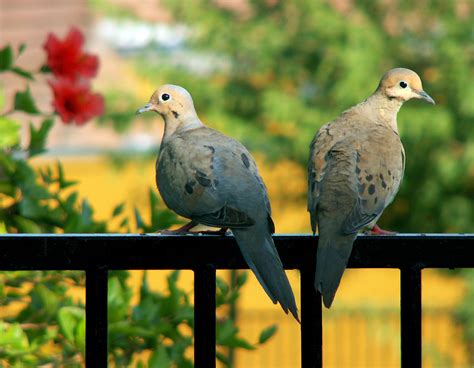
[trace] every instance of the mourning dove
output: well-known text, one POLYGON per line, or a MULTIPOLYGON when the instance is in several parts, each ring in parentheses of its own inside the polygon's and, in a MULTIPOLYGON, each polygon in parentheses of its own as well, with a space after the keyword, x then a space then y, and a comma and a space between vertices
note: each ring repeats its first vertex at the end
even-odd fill
POLYGON ((279 303, 287 314, 289 310, 298 321, 298 315, 294 295, 271 236, 274 231, 267 191, 254 160, 246 148, 235 140, 205 126, 197 116, 191 95, 183 88, 175 85, 163 85, 153 94, 148 104, 138 110, 136 114, 148 111, 155 111, 163 117, 165 124, 164 133, 156 166, 156 182, 160 193, 166 205, 178 214, 192 221, 180 230, 188 230, 198 224, 215 227, 230 228, 247 263, 274 304, 279 303))
POLYGON ((330 308, 352 250, 352 245, 358 231, 365 227, 374 227, 382 212, 393 200, 397 192, 404 173, 405 155, 397 127, 397 113, 404 102, 414 98, 423 99, 433 104, 434 100, 422 89, 422 82, 416 73, 408 69, 398 68, 389 71, 383 76, 376 91, 363 102, 343 112, 339 117, 320 128, 310 146, 310 153, 308 169, 308 205, 313 233, 318 229, 319 235, 315 281, 315 288, 322 294, 325 307, 330 308))

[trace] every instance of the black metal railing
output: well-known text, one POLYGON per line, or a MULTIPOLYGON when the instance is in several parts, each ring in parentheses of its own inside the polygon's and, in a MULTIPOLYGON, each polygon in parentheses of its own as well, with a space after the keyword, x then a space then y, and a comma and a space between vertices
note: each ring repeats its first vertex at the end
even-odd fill
MULTIPOLYGON (((216 269, 243 269, 247 267, 233 237, 198 236, 120 235, 85 235, 0 235, 0 270, 86 270, 86 366, 91 367, 107 367, 107 280, 108 270, 150 269, 189 269, 194 271, 195 295, 195 367, 200 368, 215 367, 215 287, 216 269)), ((391 236, 358 236, 348 266, 354 268, 400 268, 401 298, 401 367, 421 367, 422 355, 421 317, 422 313, 421 288, 421 269, 426 268, 474 268, 474 234, 464 235, 415 234, 391 236)), ((322 330, 321 299, 313 286, 317 237, 306 235, 276 235, 274 239, 285 268, 301 270, 301 340, 302 368, 322 367, 322 330)))

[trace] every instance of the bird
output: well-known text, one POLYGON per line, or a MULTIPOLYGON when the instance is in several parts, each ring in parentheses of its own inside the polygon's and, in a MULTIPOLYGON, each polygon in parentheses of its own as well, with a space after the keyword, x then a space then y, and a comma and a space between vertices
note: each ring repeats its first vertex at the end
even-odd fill
POLYGON ((228 227, 232 232, 246 262, 273 303, 279 302, 285 313, 290 312, 299 323, 298 311, 293 292, 272 238, 275 228, 271 215, 271 209, 266 187, 260 175, 255 161, 249 152, 240 142, 204 125, 197 115, 192 97, 188 91, 180 86, 167 84, 160 87, 155 91, 146 105, 136 111, 137 115, 151 110, 160 114, 164 121, 164 132, 156 164, 156 183, 161 196, 168 208, 191 221, 172 233, 186 233, 198 224, 221 228, 223 234, 228 227))
POLYGON ((403 103, 411 99, 422 99, 432 104, 436 102, 423 90, 421 80, 416 72, 405 68, 394 68, 384 74, 375 92, 364 101, 346 110, 334 120, 324 125, 318 130, 311 143, 308 165, 308 207, 313 235, 318 231, 319 236, 316 259, 316 266, 314 286, 321 293, 325 307, 330 308, 350 256, 353 244, 359 230, 367 227, 372 229, 374 233, 389 233, 379 228, 376 224, 385 209, 393 200, 398 190, 404 174, 405 164, 405 153, 397 127, 397 114, 403 103))

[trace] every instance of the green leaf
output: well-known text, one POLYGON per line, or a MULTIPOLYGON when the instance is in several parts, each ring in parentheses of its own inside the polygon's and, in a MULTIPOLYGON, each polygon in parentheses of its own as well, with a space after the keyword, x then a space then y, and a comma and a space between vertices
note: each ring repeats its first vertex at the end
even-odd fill
POLYGON ((21 43, 18 48, 18 55, 21 55, 26 49, 27 45, 25 43, 21 43))
POLYGON ((18 92, 15 94, 14 105, 14 109, 18 111, 22 111, 31 114, 38 114, 39 112, 37 108, 33 98, 29 87, 28 86, 24 92, 18 92))
POLYGON ((134 212, 136 223, 137 229, 141 229, 145 231, 145 225, 143 221, 142 217, 138 209, 135 206, 134 211, 134 212))
POLYGON ((129 289, 123 288, 118 278, 117 277, 113 277, 108 279, 108 317, 109 323, 117 322, 122 321, 127 318, 127 314, 129 310, 129 305, 131 297, 131 290, 129 289))
POLYGON ((4 172, 7 176, 11 176, 15 175, 15 171, 17 166, 17 161, 14 160, 11 155, 6 153, 1 150, 0 151, 0 167, 4 172))
POLYGON ((151 368, 168 368, 172 366, 172 362, 165 347, 161 344, 154 352, 150 358, 148 363, 148 367, 151 368))
POLYGON ((32 297, 32 304, 42 312, 48 317, 51 318, 57 312, 59 305, 59 296, 52 290, 51 290, 43 284, 36 284, 31 295, 32 297))
POLYGON ((126 218, 124 219, 123 219, 119 226, 121 228, 122 228, 128 225, 129 224, 129 220, 130 219, 126 218))
POLYGON ((7 46, 0 50, 0 72, 3 71, 10 69, 13 62, 13 54, 12 49, 10 45, 7 45, 7 46))
POLYGON ((219 291, 225 296, 229 291, 229 287, 227 283, 221 278, 220 277, 216 277, 216 285, 219 291))
POLYGON ((119 203, 114 209, 112 215, 112 217, 115 217, 121 214, 122 214, 123 211, 125 206, 125 203, 119 203))
POLYGON ((46 65, 41 66, 40 70, 39 71, 39 72, 44 73, 50 73, 51 71, 50 67, 49 66, 45 64, 46 65))
POLYGON ((82 200, 81 216, 81 221, 83 225, 88 226, 92 224, 93 222, 93 217, 92 219, 93 214, 93 210, 89 203, 87 199, 82 200))
POLYGON ((21 76, 30 80, 34 80, 34 79, 33 75, 29 72, 21 68, 17 67, 12 67, 11 70, 13 72, 16 74, 21 76))
POLYGON ((0 193, 4 194, 10 197, 14 197, 17 192, 17 187, 10 182, 8 181, 2 181, 4 180, 0 181, 0 193))
POLYGON ((218 351, 216 351, 216 358, 226 366, 231 367, 232 365, 232 361, 227 356, 222 353, 218 351))
POLYGON ((276 333, 278 329, 277 325, 273 325, 264 329, 260 334, 258 343, 260 344, 264 344, 267 341, 276 333))
MULTIPOLYGON (((65 189, 66 188, 74 185, 77 184, 77 181, 69 181, 65 179, 64 171, 62 165, 60 161, 57 161, 58 180, 59 186, 61 189, 65 189)), ((89 209, 88 203, 86 203, 86 205, 89 209)))
POLYGON ((143 337, 147 338, 156 337, 156 332, 148 326, 142 327, 138 326, 130 321, 120 321, 112 323, 109 323, 108 330, 110 335, 115 334, 119 334, 128 335, 136 337, 143 337))
POLYGON ((70 212, 74 210, 74 206, 77 200, 78 196, 78 192, 76 190, 69 195, 64 203, 64 207, 66 208, 68 212, 70 212))
POLYGON ((27 218, 34 219, 39 219, 47 215, 48 209, 49 208, 41 206, 38 202, 30 198, 25 198, 23 199, 22 199, 19 205, 19 211, 21 215, 27 218))
POLYGON ((77 325, 75 331, 75 339, 74 339, 76 347, 78 347, 80 351, 81 351, 84 356, 85 352, 85 344, 86 326, 85 313, 84 313, 82 318, 77 325))
POLYGON ((245 272, 239 272, 237 277, 237 281, 236 283, 238 288, 242 287, 246 282, 248 277, 248 276, 247 272, 243 271, 245 272))
POLYGON ((13 221, 18 230, 19 233, 41 233, 42 231, 41 227, 35 222, 27 218, 20 216, 15 215, 17 216, 12 216, 13 221))
POLYGON ((247 350, 254 350, 257 348, 251 344, 247 341, 243 339, 236 336, 233 336, 233 337, 225 342, 225 346, 230 347, 241 348, 247 350))
POLYGON ((9 350, 11 355, 12 350, 19 352, 24 351, 29 348, 28 338, 26 334, 18 323, 11 324, 7 324, 0 320, 0 350, 9 350))
POLYGON ((54 123, 54 119, 44 119, 39 129, 35 129, 34 125, 31 122, 29 126, 30 134, 30 146, 29 144, 30 157, 41 153, 46 149, 44 149, 46 142, 47 137, 54 123))
POLYGON ((79 323, 83 320, 85 321, 85 313, 84 309, 78 307, 72 306, 67 306, 61 308, 58 313, 58 320, 61 331, 65 338, 72 343, 76 342, 75 337, 75 332, 79 323))
POLYGON ((8 147, 12 147, 18 144, 20 140, 20 124, 13 120, 3 116, 0 116, 0 149, 8 147))

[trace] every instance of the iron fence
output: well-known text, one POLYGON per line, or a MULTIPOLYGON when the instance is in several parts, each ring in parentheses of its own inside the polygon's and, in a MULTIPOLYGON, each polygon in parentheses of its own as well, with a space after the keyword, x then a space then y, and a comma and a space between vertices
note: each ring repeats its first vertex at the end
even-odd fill
MULTIPOLYGON (((25 235, 9 235, 0 235, 0 270, 86 270, 86 366, 91 367, 107 367, 107 278, 109 270, 154 269, 189 269, 194 271, 195 297, 195 367, 200 368, 216 367, 215 314, 216 269, 248 269, 233 237, 197 236, 121 235, 117 234, 25 235)), ((358 236, 348 266, 354 268, 400 268, 401 330, 401 367, 421 367, 422 357, 422 330, 421 272, 422 268, 474 268, 474 234, 417 234, 393 236, 358 236)), ((273 238, 286 269, 300 269, 301 279, 301 354, 302 368, 322 367, 322 327, 321 298, 313 286, 317 237, 306 235, 278 235, 273 238)))

